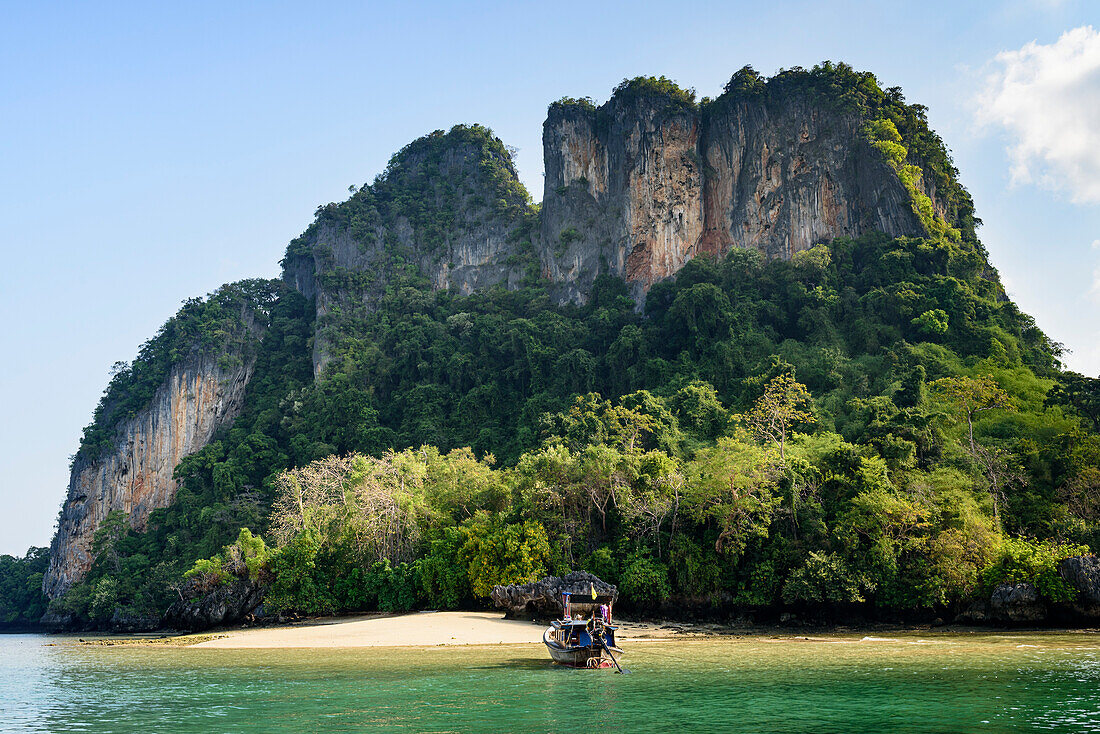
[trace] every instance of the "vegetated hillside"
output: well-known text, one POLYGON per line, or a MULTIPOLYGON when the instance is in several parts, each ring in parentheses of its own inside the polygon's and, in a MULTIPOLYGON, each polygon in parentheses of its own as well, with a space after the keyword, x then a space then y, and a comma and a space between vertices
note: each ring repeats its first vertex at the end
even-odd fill
MULTIPOLYGON (((108 513, 95 531, 87 576, 50 604, 55 623, 153 627, 171 602, 246 573, 268 585, 267 610, 306 613, 482 604, 490 586, 583 567, 620 586, 627 603, 646 611, 677 598, 705 611, 863 603, 866 610, 958 610, 1004 581, 1033 583, 1049 602, 1070 602, 1077 592, 1055 571, 1058 560, 1097 548, 1100 505, 1097 381, 1060 371, 1059 350, 1007 297, 975 234, 972 206, 938 137, 927 129, 922 109, 845 66, 825 65, 764 80, 747 68, 735 75, 722 98, 700 102, 663 79, 631 80, 602 108, 571 99, 551 108, 551 121, 578 109, 603 141, 622 119, 606 117, 641 98, 655 130, 677 115, 708 121, 796 107, 819 126, 823 109, 840 110, 857 165, 887 172, 892 222, 914 234, 895 236, 874 230, 875 209, 856 219, 863 200, 828 210, 862 222, 858 234, 776 252, 766 239, 699 248, 668 277, 639 285, 631 271, 616 270, 600 240, 561 281, 563 258, 589 236, 582 218, 570 237, 547 241, 548 208, 558 224, 587 211, 596 230, 617 213, 598 197, 562 191, 566 204, 530 207, 503 146, 483 127, 463 127, 410 144, 379 179, 344 203, 321 208, 316 223, 287 250, 287 285, 273 290, 238 416, 177 465, 175 501, 149 513, 144 532, 133 529, 123 509, 108 513), (482 255, 466 257, 476 241, 492 244, 482 255)), ((144 352, 105 399, 145 387, 144 352)), ((184 308, 174 329, 195 317, 184 308)), ((815 181, 838 176, 826 165, 815 181)))

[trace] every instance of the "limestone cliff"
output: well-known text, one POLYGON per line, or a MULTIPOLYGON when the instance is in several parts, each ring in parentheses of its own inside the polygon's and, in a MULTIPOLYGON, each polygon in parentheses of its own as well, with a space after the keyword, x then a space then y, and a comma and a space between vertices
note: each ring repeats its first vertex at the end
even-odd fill
MULTIPOLYGON (((552 105, 544 129, 545 185, 540 228, 540 255, 545 276, 558 283, 563 299, 583 302, 595 276, 602 272, 625 277, 639 302, 652 284, 677 272, 688 260, 701 253, 721 256, 733 248, 753 248, 770 257, 787 258, 820 242, 877 230, 892 236, 928 234, 904 183, 867 138, 868 109, 846 110, 809 93, 728 95, 699 106, 662 89, 652 89, 637 80, 623 84, 610 101, 598 109, 585 101, 570 100, 552 105)), ((941 219, 949 213, 927 175, 919 181, 941 219)))
POLYGON ((626 277, 640 297, 651 283, 673 275, 693 256, 704 229, 703 206, 704 171, 698 154, 701 126, 696 110, 670 104, 662 97, 615 98, 598 110, 585 106, 553 105, 544 127, 545 186, 541 224, 540 254, 546 278, 562 285, 566 299, 583 301, 595 276, 603 271, 626 277))
MULTIPOLYGON (((721 256, 737 248, 757 250, 767 258, 788 258, 820 242, 877 231, 893 236, 949 235, 954 243, 981 251, 974 233, 973 207, 939 138, 928 129, 922 107, 903 104, 899 91, 880 88, 873 76, 826 64, 811 70, 793 69, 766 80, 746 68, 734 75, 723 96, 699 102, 664 78, 626 80, 601 107, 581 99, 552 103, 543 130, 545 177, 542 207, 535 207, 518 179, 510 152, 486 127, 461 125, 417 139, 396 154, 373 184, 353 189, 348 200, 319 207, 314 223, 286 249, 281 284, 254 280, 224 288, 205 302, 195 298, 144 347, 138 359, 115 375, 75 458, 43 588, 54 598, 81 579, 94 562, 92 547, 96 531, 113 510, 126 513, 133 528, 144 528, 152 511, 172 504, 177 488, 172 474, 181 459, 206 445, 242 412, 256 360, 254 345, 267 328, 265 310, 288 285, 306 296, 311 314, 294 311, 296 375, 285 392, 270 398, 288 420, 309 376, 303 350, 311 348, 314 376, 343 355, 370 358, 370 340, 394 329, 392 321, 432 309, 432 290, 464 294, 492 287, 539 286, 538 302, 585 303, 599 274, 623 277, 640 309, 652 285, 674 275, 699 254, 721 256), (377 314, 379 300, 392 295, 399 307, 377 314)), ((305 429, 291 434, 322 456, 335 448, 305 429)), ((570 355, 545 354, 547 373, 570 355)), ((309 451, 299 446, 293 461, 308 461, 309 451)), ((268 377, 262 358, 257 386, 268 377)), ((248 396, 248 417, 259 389, 248 396)))
MULTIPOLYGON (((370 322, 382 297, 393 296, 396 306, 378 317, 384 321, 427 312, 433 305, 431 290, 467 294, 492 287, 539 287, 539 302, 586 303, 599 274, 623 277, 640 309, 652 285, 673 276, 697 255, 722 256, 737 248, 754 250, 769 258, 785 258, 834 238, 879 231, 893 237, 933 234, 982 253, 974 232, 973 208, 941 141, 928 127, 922 107, 904 104, 898 89, 882 89, 872 75, 826 63, 811 70, 792 69, 765 80, 747 67, 733 76, 721 97, 699 101, 663 77, 626 80, 601 107, 582 99, 552 103, 543 130, 545 177, 542 207, 535 207, 518 178, 509 149, 484 126, 460 125, 419 138, 397 153, 372 184, 352 189, 350 199, 318 208, 316 219, 285 251, 282 282, 247 281, 222 288, 207 301, 193 299, 114 376, 76 455, 43 589, 55 598, 81 579, 93 565, 93 537, 111 512, 123 512, 134 529, 146 528, 151 511, 171 505, 178 489, 172 475, 182 458, 200 449, 242 412, 256 360, 255 344, 268 328, 266 310, 289 285, 309 299, 312 319, 294 311, 296 360, 311 348, 314 377, 339 358, 372 359, 371 341, 395 326, 370 322)), ((335 449, 304 428, 290 435, 295 461, 335 449)), ((268 397, 280 412, 304 394, 302 358, 285 394, 268 397)), ((570 355, 546 354, 547 372, 570 355)), ((404 422, 403 416, 391 416, 383 430, 404 422)), ((593 355, 578 347, 581 362, 593 355)))
POLYGON ((673 275, 698 254, 721 256, 735 248, 752 248, 771 258, 787 258, 818 243, 877 230, 892 236, 927 236, 930 215, 945 227, 961 227, 974 245, 972 207, 938 138, 928 130, 922 108, 904 105, 897 90, 881 90, 871 75, 825 64, 811 71, 793 69, 766 80, 747 67, 735 74, 722 97, 700 102, 662 77, 624 81, 605 105, 569 99, 551 104, 543 130, 545 177, 541 211, 531 206, 504 145, 482 126, 460 126, 419 139, 394 156, 384 174, 344 202, 319 208, 315 223, 287 249, 283 278, 316 303, 314 366, 318 374, 384 292, 408 283, 465 294, 497 284, 513 289, 541 274, 558 302, 586 303, 594 280, 601 272, 625 278, 640 308, 651 285, 673 275), (898 148, 907 159, 892 162, 873 144, 867 125, 874 119, 896 117, 918 145, 898 148), (923 220, 917 196, 926 196, 931 214, 923 220), (913 179, 912 190, 903 182, 899 166, 913 179))
POLYGON ((531 214, 527 192, 519 182, 508 151, 486 128, 475 126, 457 126, 447 133, 439 131, 414 142, 393 157, 385 173, 372 184, 356 191, 349 200, 319 209, 315 223, 289 247, 283 263, 285 279, 309 298, 316 298, 317 332, 314 342, 314 367, 319 372, 331 357, 344 326, 372 308, 385 289, 403 284, 427 285, 434 290, 450 288, 461 294, 498 284, 516 288, 534 257, 529 233, 531 214))
POLYGON ((206 445, 217 430, 238 416, 255 365, 256 345, 266 325, 264 306, 274 298, 275 282, 255 280, 224 286, 206 300, 192 299, 143 348, 137 359, 113 379, 73 461, 67 496, 63 504, 50 551, 50 563, 42 585, 47 595, 54 599, 83 577, 94 561, 92 549, 95 532, 112 511, 124 512, 132 528, 144 530, 151 511, 169 506, 177 495, 173 471, 181 459, 206 445))
POLYGON ((91 551, 94 534, 109 513, 118 510, 126 513, 133 528, 143 530, 150 511, 170 505, 175 496, 176 484, 172 475, 180 459, 207 444, 216 429, 235 418, 241 408, 244 392, 253 370, 253 359, 226 369, 219 364, 219 354, 197 352, 175 365, 147 408, 117 427, 114 449, 91 461, 79 458, 74 462, 67 496, 51 548, 51 562, 43 584, 48 595, 55 598, 85 574, 94 559, 91 551))

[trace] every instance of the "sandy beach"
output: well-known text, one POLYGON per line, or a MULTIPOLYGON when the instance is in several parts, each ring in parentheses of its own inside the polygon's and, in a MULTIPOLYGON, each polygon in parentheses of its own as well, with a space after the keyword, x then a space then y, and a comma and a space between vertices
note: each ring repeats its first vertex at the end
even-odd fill
MULTIPOLYGON (((507 620, 498 612, 460 612, 426 612, 398 615, 380 615, 322 620, 310 624, 236 630, 191 646, 205 648, 331 648, 507 644, 540 643, 545 626, 527 621, 507 620)), ((620 639, 655 639, 667 636, 657 626, 637 623, 625 623, 619 633, 620 639)))

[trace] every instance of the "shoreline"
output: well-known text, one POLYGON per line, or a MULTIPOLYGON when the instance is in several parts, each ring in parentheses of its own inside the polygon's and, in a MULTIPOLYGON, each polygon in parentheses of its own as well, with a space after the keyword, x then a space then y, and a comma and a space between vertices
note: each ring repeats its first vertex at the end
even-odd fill
MULTIPOLYGON (((214 630, 198 633, 151 632, 126 635, 104 634, 46 643, 52 645, 175 647, 203 649, 375 648, 382 647, 446 647, 541 644, 545 623, 506 619, 497 612, 455 612, 425 611, 400 614, 370 614, 312 619, 281 625, 214 630)), ((753 637, 804 639, 808 636, 873 634, 877 633, 934 635, 1031 634, 1099 634, 1096 628, 1022 628, 910 625, 841 625, 826 627, 735 626, 712 623, 651 622, 616 619, 619 640, 626 643, 753 637)))

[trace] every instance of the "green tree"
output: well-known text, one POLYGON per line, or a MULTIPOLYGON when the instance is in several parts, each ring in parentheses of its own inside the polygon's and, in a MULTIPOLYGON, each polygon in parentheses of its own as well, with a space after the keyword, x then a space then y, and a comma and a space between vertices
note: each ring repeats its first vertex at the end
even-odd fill
POLYGON ((990 375, 975 378, 963 376, 939 379, 930 384, 933 392, 943 398, 953 407, 957 414, 965 417, 967 429, 966 449, 970 456, 982 469, 994 507, 994 521, 997 528, 1001 528, 1001 506, 1005 497, 1005 488, 1010 482, 1023 480, 1023 475, 1014 469, 1010 455, 1000 447, 983 444, 976 440, 974 428, 976 417, 983 412, 994 410, 1013 410, 1013 404, 1010 397, 990 375))
POLYGON ((0 555, 0 628, 7 626, 16 627, 35 625, 46 610, 47 600, 42 591, 42 580, 49 563, 49 549, 31 547, 22 558, 8 555, 0 555))
POLYGON ((548 539, 545 531, 539 523, 532 521, 508 525, 489 521, 471 528, 471 532, 461 551, 461 557, 466 561, 471 589, 476 596, 487 597, 494 586, 504 584, 528 583, 546 575, 551 553, 548 539))
POLYGON ((812 399, 806 386, 795 381, 793 374, 783 373, 766 382, 763 395, 758 398, 747 417, 747 423, 758 439, 772 442, 778 447, 781 463, 786 464, 786 443, 793 429, 798 425, 813 423, 812 399))
POLYGON ((932 390, 950 403, 966 420, 969 449, 972 455, 976 455, 977 449, 974 433, 974 424, 977 415, 982 412, 999 409, 1011 409, 1012 405, 1010 397, 997 383, 992 376, 983 375, 976 378, 965 376, 942 378, 931 383, 932 390))
POLYGON ((97 562, 118 573, 120 569, 121 560, 120 543, 125 536, 129 529, 128 515, 120 510, 112 510, 97 529, 93 537, 92 549, 93 555, 97 562))
POLYGON ((701 450, 684 468, 687 483, 685 488, 686 512, 698 522, 714 522, 718 530, 714 544, 715 550, 737 558, 753 539, 766 537, 777 502, 773 494, 777 477, 772 463, 762 449, 748 442, 734 438, 721 438, 715 448, 701 450))
POLYGON ((1093 429, 1100 431, 1100 379, 1087 377, 1076 372, 1066 371, 1059 375, 1056 383, 1050 390, 1045 401, 1046 405, 1067 405, 1077 412, 1090 423, 1093 429))

